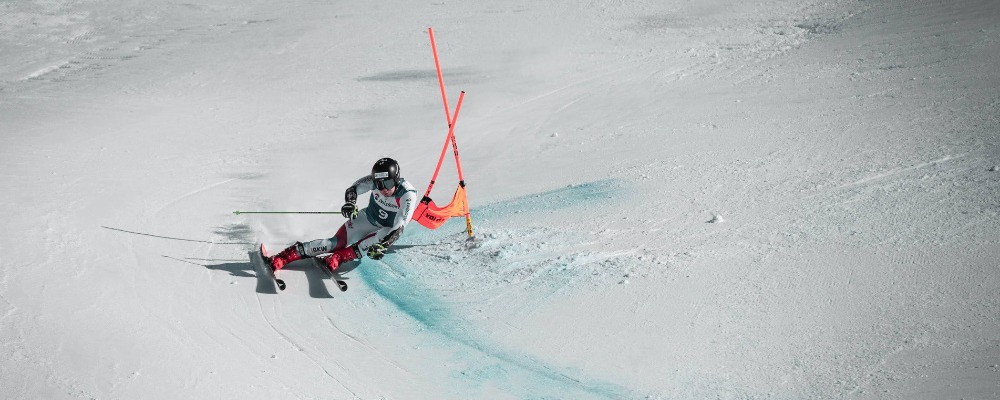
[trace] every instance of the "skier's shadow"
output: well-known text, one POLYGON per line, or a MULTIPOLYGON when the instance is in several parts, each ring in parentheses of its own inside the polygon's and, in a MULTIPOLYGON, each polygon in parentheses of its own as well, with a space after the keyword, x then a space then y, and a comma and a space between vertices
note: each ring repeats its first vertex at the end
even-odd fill
MULTIPOLYGON (((360 261, 352 261, 340 266, 333 274, 333 279, 322 269, 327 268, 316 258, 307 258, 290 263, 280 270, 279 275, 286 275, 293 271, 300 271, 304 273, 307 279, 309 295, 313 298, 334 298, 329 289, 329 284, 335 284, 334 280, 344 282, 350 280, 343 275, 351 272, 360 265, 360 261)), ((255 269, 258 279, 257 293, 276 293, 273 283, 265 271, 257 271, 258 268, 267 268, 262 265, 257 267, 258 261, 254 262, 248 266, 255 269)), ((399 250, 414 247, 418 247, 422 245, 397 245, 389 249, 386 253, 392 254, 399 250)), ((259 260, 259 253, 254 251, 247 253, 252 260, 259 260)))
MULTIPOLYGON (((241 278, 255 278, 256 282, 255 292, 261 294, 278 294, 275 283, 266 272, 261 269, 266 267, 251 259, 258 257, 256 252, 247 252, 251 260, 237 262, 237 261, 214 264, 204 264, 197 261, 212 261, 197 259, 182 259, 165 255, 163 257, 203 267, 209 270, 226 272, 231 276, 241 278)), ((315 298, 334 298, 324 281, 331 282, 327 274, 314 265, 309 265, 315 260, 306 259, 289 264, 279 272, 279 277, 286 274, 303 272, 307 279, 309 296, 315 298)), ((347 263, 337 271, 337 280, 348 280, 341 275, 354 269, 358 263, 347 263)))
MULTIPOLYGON (((203 267, 209 270, 229 272, 230 276, 241 278, 256 278, 256 293, 263 294, 277 294, 278 291, 274 282, 262 268, 266 268, 260 260, 258 251, 249 251, 247 261, 235 261, 216 264, 204 264, 197 261, 213 261, 201 259, 182 259, 164 255, 163 257, 178 261, 203 267)), ((319 268, 327 268, 320 264, 316 258, 307 258, 289 264, 278 272, 279 278, 283 276, 287 277, 289 273, 303 272, 307 279, 309 296, 313 298, 335 298, 327 286, 335 284, 326 272, 319 268)), ((349 281, 344 275, 354 270, 361 264, 357 261, 353 261, 340 266, 334 274, 334 280, 349 281)), ((417 247, 421 245, 399 245, 391 247, 386 254, 392 254, 398 250, 413 247, 417 247)))
MULTIPOLYGON (((262 270, 263 266, 256 251, 249 251, 247 260, 226 260, 190 258, 180 258, 164 255, 163 257, 189 264, 196 265, 214 271, 221 271, 228 272, 230 276, 241 278, 256 278, 256 293, 267 294, 277 294, 276 285, 267 272, 262 270), (214 265, 210 262, 219 262, 214 265)), ((165 236, 105 226, 101 228, 118 232, 159 239, 210 244, 215 245, 254 245, 249 239, 252 231, 247 225, 237 224, 231 224, 216 229, 214 233, 224 237, 229 240, 224 242, 165 236)), ((324 281, 331 281, 326 273, 307 263, 313 260, 309 259, 290 264, 278 274, 280 275, 295 271, 305 272, 308 281, 309 295, 315 298, 333 298, 324 281)), ((336 279, 341 280, 346 280, 342 274, 354 269, 358 263, 350 263, 337 270, 336 279)))
MULTIPOLYGON (((317 298, 334 298, 329 289, 329 285, 335 284, 334 280, 345 282, 351 280, 344 275, 360 266, 360 261, 352 261, 340 266, 333 274, 333 279, 322 269, 327 267, 316 258, 307 258, 290 263, 280 270, 279 275, 286 275, 293 271, 301 271, 306 275, 310 297, 317 298)), ((276 293, 273 283, 265 271, 256 271, 258 278, 258 293, 276 293)), ((414 247, 418 247, 422 245, 397 245, 392 247, 385 253, 392 254, 399 250, 414 247)), ((255 251, 249 253, 251 260, 258 259, 259 254, 255 251)), ((258 262, 254 261, 249 267, 255 267, 258 262)), ((266 268, 261 264, 259 268, 266 268)))
MULTIPOLYGON (((230 276, 241 278, 256 278, 256 292, 266 294, 276 294, 277 292, 272 281, 257 268, 256 263, 249 260, 245 261, 235 261, 216 264, 206 264, 202 262, 214 260, 197 259, 189 258, 183 259, 165 255, 162 257, 198 266, 214 271, 221 271, 228 272, 230 276)), ((257 253, 251 252, 250 256, 257 253)))
MULTIPOLYGON (((309 296, 313 298, 334 298, 327 286, 327 282, 333 283, 328 274, 318 268, 327 268, 324 266, 320 266, 315 258, 308 258, 288 264, 277 273, 278 278, 286 279, 291 274, 302 272, 306 277, 309 296)), ((257 285, 256 292, 264 294, 276 294, 277 290, 274 282, 263 268, 267 268, 260 259, 258 251, 247 252, 251 262, 246 264, 254 273, 257 279, 257 285)), ((340 275, 356 267, 346 264, 343 269, 337 271, 337 279, 342 280, 346 279, 340 275)), ((211 269, 212 266, 205 266, 211 269)))
MULTIPOLYGON (((309 296, 313 298, 334 298, 327 285, 336 285, 327 273, 319 268, 328 268, 324 265, 320 265, 317 259, 313 258, 308 258, 290 263, 283 268, 278 273, 279 277, 284 274, 287 277, 289 273, 303 272, 307 280, 309 296)), ((335 279, 343 281, 349 279, 342 276, 357 267, 358 262, 352 262, 344 265, 339 268, 334 275, 335 279)), ((266 284, 271 279, 266 275, 261 275, 266 284)), ((258 279, 258 288, 260 288, 260 281, 263 279, 258 279)))

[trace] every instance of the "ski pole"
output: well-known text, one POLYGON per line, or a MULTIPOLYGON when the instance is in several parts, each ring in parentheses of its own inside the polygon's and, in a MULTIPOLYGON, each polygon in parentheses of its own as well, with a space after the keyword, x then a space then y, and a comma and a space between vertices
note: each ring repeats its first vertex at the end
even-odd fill
POLYGON ((236 215, 245 214, 341 214, 341 212, 335 212, 313 211, 240 211, 239 210, 232 212, 236 215))

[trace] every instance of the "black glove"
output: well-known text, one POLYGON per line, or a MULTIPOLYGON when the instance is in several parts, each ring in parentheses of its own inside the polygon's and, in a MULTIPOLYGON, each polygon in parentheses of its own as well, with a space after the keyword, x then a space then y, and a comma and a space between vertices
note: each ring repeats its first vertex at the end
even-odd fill
POLYGON ((353 203, 347 202, 342 207, 341 212, 344 217, 352 220, 356 217, 358 213, 357 206, 353 203))
POLYGON ((381 243, 377 243, 368 248, 367 253, 368 257, 373 260, 380 260, 385 254, 388 248, 387 246, 381 243))

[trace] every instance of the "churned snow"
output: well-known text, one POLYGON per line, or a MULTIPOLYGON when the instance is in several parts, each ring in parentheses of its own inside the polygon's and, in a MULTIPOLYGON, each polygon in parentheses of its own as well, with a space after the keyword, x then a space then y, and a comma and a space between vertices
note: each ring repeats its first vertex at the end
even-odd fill
MULTIPOLYGON (((1000 399, 1000 96, 1000 1, 833 1, 431 2, 61 1, 0 3, 0 347, 0 397, 15 399, 242 399, 247 398, 438 399, 1000 399), (332 236, 344 219, 338 215, 233 215, 234 210, 337 211, 345 188, 385 155, 399 159, 404 176, 422 191, 430 179, 448 129, 426 28, 434 27, 452 113, 461 90, 467 91, 456 128, 477 238, 467 242, 461 217, 432 232, 413 223, 390 255, 345 266, 350 290, 342 294, 309 262, 294 263, 281 273, 289 289, 275 295, 249 261, 257 241, 278 249, 294 242, 332 236)), ((449 200, 458 180, 450 152, 432 197, 449 200)))

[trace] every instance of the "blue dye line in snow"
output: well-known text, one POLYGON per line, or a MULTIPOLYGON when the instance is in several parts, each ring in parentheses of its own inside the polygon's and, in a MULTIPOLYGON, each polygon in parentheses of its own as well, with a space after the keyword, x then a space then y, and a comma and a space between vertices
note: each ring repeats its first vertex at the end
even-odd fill
MULTIPOLYGON (((575 377, 531 356, 506 349, 488 339, 471 324, 450 310, 436 293, 405 277, 419 275, 401 262, 394 262, 395 255, 386 257, 404 277, 399 279, 388 272, 384 266, 371 265, 371 261, 365 261, 366 265, 359 269, 359 274, 375 292, 422 325, 470 351, 465 353, 467 366, 453 375, 469 385, 494 385, 501 390, 521 398, 636 398, 636 393, 617 384, 575 377)), ((612 179, 567 187, 497 203, 473 210, 474 217, 486 218, 499 217, 514 210, 528 212, 568 208, 613 199, 619 191, 620 184, 612 179)), ((422 242, 451 230, 442 228, 437 231, 421 230, 418 239, 422 242)))
POLYGON ((491 204, 473 209, 471 213, 474 221, 478 218, 484 218, 488 219, 502 217, 514 211, 525 213, 542 210, 552 210, 563 209, 590 204, 609 201, 618 197, 622 192, 622 183, 617 180, 604 180, 574 185, 491 204))
MULTIPOLYGON (((396 278, 387 271, 385 266, 372 265, 370 261, 365 261, 366 265, 358 269, 360 275, 375 292, 425 327, 472 351, 467 361, 469 365, 465 370, 456 373, 456 379, 472 380, 474 384, 490 383, 521 398, 634 398, 637 394, 617 384, 573 377, 544 362, 523 354, 504 349, 482 337, 472 325, 453 313, 438 297, 433 291, 425 289, 405 278, 396 278), (567 397, 571 393, 579 394, 567 397)), ((405 276, 413 275, 408 271, 404 271, 405 276)), ((393 256, 386 256, 391 263, 393 256)))

